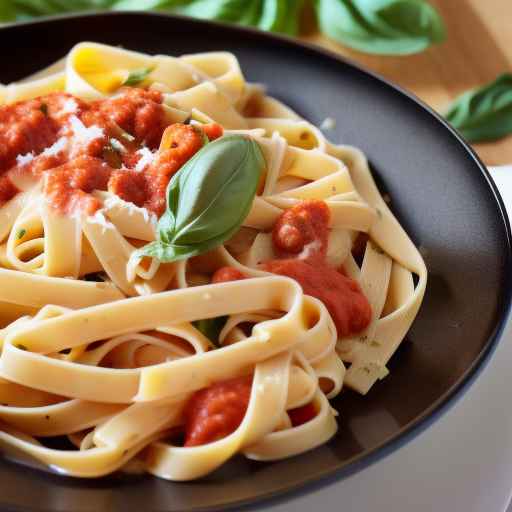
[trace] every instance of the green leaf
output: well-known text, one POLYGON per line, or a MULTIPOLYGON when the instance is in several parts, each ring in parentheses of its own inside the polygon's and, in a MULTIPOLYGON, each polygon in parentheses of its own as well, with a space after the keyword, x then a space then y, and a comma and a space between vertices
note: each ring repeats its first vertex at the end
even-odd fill
POLYGON ((425 0, 316 0, 316 5, 318 20, 322 32, 350 47, 363 52, 375 54, 390 55, 405 55, 421 52, 433 44, 442 42, 445 37, 445 31, 442 19, 436 10, 425 0))
POLYGON ((491 141, 512 133, 512 74, 506 73, 499 76, 496 80, 481 88, 469 91, 461 95, 454 101, 445 115, 446 119, 470 142, 491 141))
POLYGON ((268 31, 286 33, 290 35, 297 35, 299 28, 299 18, 304 2, 303 0, 265 0, 263 3, 263 8, 261 16, 257 24, 258 28, 268 31))
POLYGON ((219 317, 200 320, 192 322, 195 328, 197 329, 206 337, 217 347, 220 347, 219 338, 220 333, 228 320, 228 316, 223 316, 219 317))
POLYGON ((114 6, 114 10, 161 10, 183 15, 209 20, 215 20, 257 27, 263 30, 287 33, 293 35, 297 34, 300 14, 305 0, 119 0, 114 6))
POLYGON ((265 164, 259 145, 251 139, 240 135, 233 135, 220 138, 206 145, 175 174, 168 185, 167 194, 167 210, 158 222, 158 240, 138 250, 140 255, 153 257, 165 262, 176 261, 201 254, 216 247, 235 234, 248 214, 255 195, 260 175, 265 164))
POLYGON ((150 67, 146 68, 131 70, 128 75, 127 79, 123 83, 124 86, 136 86, 140 84, 146 80, 154 68, 150 67))
POLYGON ((190 1, 174 7, 168 7, 173 12, 203 19, 210 19, 222 21, 253 25, 257 23, 258 14, 261 9, 262 0, 197 0, 190 1))
MULTIPOLYGON (((11 9, 14 9, 17 19, 22 19, 30 17, 45 15, 52 15, 61 13, 87 10, 106 9, 112 6, 115 0, 0 0, 11 5, 11 9)), ((0 16, 2 9, 0 6, 0 16)))
POLYGON ((5 22, 14 21, 16 18, 16 11, 11 1, 9 0, 5 0, 5 2, 0 2, 0 22, 5 22))
POLYGON ((17 233, 17 240, 21 240, 25 235, 26 233, 26 229, 22 228, 17 233))

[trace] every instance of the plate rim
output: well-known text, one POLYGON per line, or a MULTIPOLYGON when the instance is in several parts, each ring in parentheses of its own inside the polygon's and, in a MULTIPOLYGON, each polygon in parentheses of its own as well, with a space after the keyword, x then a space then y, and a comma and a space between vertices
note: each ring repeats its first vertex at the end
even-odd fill
MULTIPOLYGON (((500 284, 495 324, 482 349, 456 382, 428 407, 384 441, 363 452, 343 461, 343 466, 336 469, 319 471, 313 476, 299 478, 295 483, 284 488, 261 493, 257 497, 237 500, 221 507, 225 509, 250 510, 264 502, 269 505, 287 498, 292 499, 360 472, 411 441, 435 422, 462 397, 487 364, 501 339, 508 318, 512 309, 512 233, 509 218, 502 198, 487 168, 475 151, 457 130, 440 114, 413 93, 378 73, 365 67, 349 57, 339 55, 333 51, 287 35, 268 32, 250 27, 216 21, 205 20, 159 11, 130 10, 124 11, 112 11, 93 10, 40 17, 35 19, 6 24, 0 27, 0 33, 36 26, 85 18, 108 17, 130 17, 161 18, 170 22, 184 22, 200 27, 211 26, 218 30, 226 30, 232 33, 249 34, 255 37, 320 56, 333 60, 338 65, 348 66, 378 81, 381 86, 392 88, 395 92, 406 97, 431 116, 454 137, 454 143, 460 144, 479 170, 491 192, 504 233, 505 278, 500 284)), ((33 512, 53 512, 49 509, 24 509, 16 505, 4 503, 0 500, 0 505, 9 507, 13 512, 22 512, 26 510, 33 512)), ((213 510, 214 504, 203 507, 193 507, 191 511, 213 510)))

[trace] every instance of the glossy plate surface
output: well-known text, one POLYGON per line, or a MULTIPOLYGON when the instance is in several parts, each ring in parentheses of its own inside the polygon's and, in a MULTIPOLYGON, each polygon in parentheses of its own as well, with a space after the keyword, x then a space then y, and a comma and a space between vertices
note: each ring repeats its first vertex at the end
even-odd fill
POLYGON ((453 396, 498 339, 503 317, 509 306, 511 285, 510 266, 510 233, 504 209, 487 174, 473 153, 447 125, 420 103, 379 78, 326 53, 279 38, 249 30, 160 15, 132 13, 62 18, 0 29, 1 83, 17 80, 40 69, 66 54, 73 44, 87 39, 145 52, 175 55, 204 51, 227 50, 235 53, 248 80, 265 83, 271 93, 318 126, 327 116, 336 119, 336 128, 326 133, 333 141, 356 145, 367 154, 381 189, 390 194, 393 210, 417 245, 422 245, 430 275, 425 300, 410 333, 389 365, 391 375, 376 385, 365 398, 346 391, 333 403, 340 413, 338 435, 328 444, 303 455, 273 464, 251 462, 239 457, 212 475, 197 482, 175 484, 148 476, 117 475, 99 480, 82 481, 48 474, 0 460, 0 510, 107 512, 199 510, 235 506, 294 489, 325 476, 339 473, 341 477, 355 470, 380 448, 393 446, 402 435, 416 427, 453 396))

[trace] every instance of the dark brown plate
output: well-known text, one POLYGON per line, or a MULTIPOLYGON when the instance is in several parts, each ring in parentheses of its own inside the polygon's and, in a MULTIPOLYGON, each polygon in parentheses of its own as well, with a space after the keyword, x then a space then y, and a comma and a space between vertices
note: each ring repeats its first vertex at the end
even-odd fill
POLYGON ((278 37, 244 29, 161 15, 132 13, 61 18, 0 29, 0 82, 14 81, 61 58, 78 41, 93 40, 151 53, 179 54, 211 50, 228 50, 237 54, 248 80, 266 83, 270 92, 317 125, 329 115, 337 120, 336 129, 328 134, 331 139, 360 147, 367 154, 381 186, 392 197, 392 208, 416 243, 423 245, 430 274, 425 301, 411 331, 390 364, 391 375, 375 386, 365 398, 346 391, 333 403, 340 412, 340 430, 331 443, 303 455, 272 464, 254 463, 239 457, 212 475, 197 482, 175 484, 147 476, 132 477, 117 475, 92 482, 50 475, 0 460, 0 506, 1 510, 106 512, 199 510, 239 505, 291 490, 327 475, 342 478, 372 461, 374 457, 396 447, 407 432, 409 440, 433 413, 455 396, 497 342, 510 301, 510 231, 504 207, 486 171, 473 152, 445 122, 417 100, 384 80, 328 53, 278 37))

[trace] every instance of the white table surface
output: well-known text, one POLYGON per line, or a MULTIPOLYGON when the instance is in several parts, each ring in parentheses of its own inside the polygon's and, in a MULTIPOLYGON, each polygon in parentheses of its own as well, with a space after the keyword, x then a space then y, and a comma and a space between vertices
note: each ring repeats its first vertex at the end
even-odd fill
MULTIPOLYGON (((466 388, 464 394, 427 428, 397 449, 365 469, 345 478, 275 504, 263 507, 266 512, 378 512, 505 512, 512 493, 512 386, 510 382, 512 375, 512 323, 510 318, 496 349, 477 376, 466 388)), ((504 200, 509 214, 512 219, 512 166, 490 169, 504 200)))

